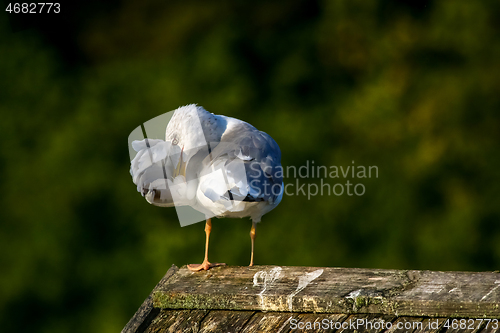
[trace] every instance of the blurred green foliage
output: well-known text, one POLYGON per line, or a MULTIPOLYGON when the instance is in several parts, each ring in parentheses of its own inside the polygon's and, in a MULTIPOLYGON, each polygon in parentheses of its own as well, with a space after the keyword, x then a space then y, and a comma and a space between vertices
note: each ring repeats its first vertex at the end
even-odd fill
MULTIPOLYGON (((289 196, 257 226, 256 264, 450 270, 494 270, 500 267, 500 60, 500 3, 496 1, 427 1, 416 5, 408 1, 327 1, 251 2, 229 1, 173 3, 151 0, 128 0, 92 12, 93 0, 65 26, 56 31, 38 28, 13 32, 6 15, 0 16, 0 174, 0 268, 0 326, 3 331, 56 332, 118 332, 170 266, 202 261, 204 244, 203 223, 180 228, 174 210, 150 206, 137 192, 129 174, 127 136, 142 122, 186 104, 197 103, 212 112, 242 119, 271 135, 281 147, 283 166, 298 166, 314 160, 317 165, 377 165, 380 177, 354 181, 366 184, 365 196, 289 196)), ((250 220, 215 219, 209 258, 232 265, 247 265, 250 253, 250 220)), ((306 179, 306 183, 319 183, 319 179, 306 179)))

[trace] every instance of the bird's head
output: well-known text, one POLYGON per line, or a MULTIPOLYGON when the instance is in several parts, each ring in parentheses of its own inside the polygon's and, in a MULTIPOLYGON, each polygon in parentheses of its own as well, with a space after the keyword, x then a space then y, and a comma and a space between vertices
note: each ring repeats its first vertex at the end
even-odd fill
POLYGON ((171 142, 172 146, 176 147, 180 154, 174 158, 176 167, 174 171, 174 177, 181 175, 186 175, 186 169, 187 165, 193 156, 197 154, 201 151, 208 153, 210 152, 210 142, 215 142, 217 139, 213 129, 217 124, 216 116, 208 112, 202 107, 195 104, 191 104, 179 108, 175 110, 173 115, 166 128, 165 139, 167 142, 171 142))

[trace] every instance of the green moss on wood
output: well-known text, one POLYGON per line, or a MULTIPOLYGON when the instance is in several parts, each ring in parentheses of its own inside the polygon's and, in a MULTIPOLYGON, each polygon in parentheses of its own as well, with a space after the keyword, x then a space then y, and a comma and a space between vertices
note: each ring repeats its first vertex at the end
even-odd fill
POLYGON ((170 295, 164 292, 158 291, 153 294, 153 306, 160 308, 183 309, 198 309, 202 310, 209 309, 220 309, 243 310, 245 309, 239 306, 230 295, 218 294, 209 295, 189 294, 178 294, 170 295))

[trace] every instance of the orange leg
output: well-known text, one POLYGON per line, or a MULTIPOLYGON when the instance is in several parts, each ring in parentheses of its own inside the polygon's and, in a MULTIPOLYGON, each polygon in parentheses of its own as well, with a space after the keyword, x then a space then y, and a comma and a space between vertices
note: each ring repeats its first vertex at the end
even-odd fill
POLYGON ((211 219, 207 219, 205 227, 206 239, 205 256, 204 260, 202 264, 190 264, 186 266, 192 271, 208 270, 209 269, 213 267, 222 266, 226 264, 224 263, 210 263, 208 260, 208 255, 209 239, 212 226, 211 221, 211 219))
POLYGON ((249 267, 254 265, 254 244, 256 233, 256 222, 253 222, 252 220, 252 227, 250 232, 251 242, 251 259, 249 267))

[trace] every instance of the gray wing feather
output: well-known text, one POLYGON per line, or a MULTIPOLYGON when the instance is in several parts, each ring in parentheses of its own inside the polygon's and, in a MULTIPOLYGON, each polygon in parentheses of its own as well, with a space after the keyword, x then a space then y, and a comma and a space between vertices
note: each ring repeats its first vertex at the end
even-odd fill
MULTIPOLYGON (((208 157, 203 160, 204 168, 223 163, 230 177, 231 171, 230 165, 233 160, 238 159, 244 162, 246 177, 246 189, 242 189, 237 187, 231 189, 225 199, 248 201, 268 201, 275 202, 282 189, 283 174, 281 168, 281 154, 278 144, 266 133, 258 130, 246 123, 242 123, 225 132, 220 141, 208 157)), ((238 183, 238 179, 234 179, 235 183, 238 183)))

